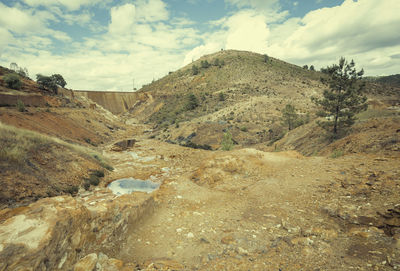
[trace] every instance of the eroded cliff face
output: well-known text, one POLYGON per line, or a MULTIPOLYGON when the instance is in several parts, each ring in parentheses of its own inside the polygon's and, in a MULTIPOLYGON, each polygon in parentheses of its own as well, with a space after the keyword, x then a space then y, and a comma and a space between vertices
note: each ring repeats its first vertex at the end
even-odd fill
POLYGON ((144 193, 138 193, 117 197, 108 190, 103 189, 95 192, 88 192, 78 197, 64 196, 42 199, 26 207, 14 209, 8 209, 0 211, 0 270, 71 270, 78 260, 90 253, 95 253, 112 255, 120 250, 119 246, 126 237, 129 225, 133 225, 145 213, 151 213, 154 205, 153 197, 144 193))
POLYGON ((74 91, 75 95, 82 96, 87 98, 100 105, 114 114, 118 114, 126 112, 131 108, 139 101, 146 99, 147 95, 143 93, 133 92, 113 92, 91 91, 74 91))

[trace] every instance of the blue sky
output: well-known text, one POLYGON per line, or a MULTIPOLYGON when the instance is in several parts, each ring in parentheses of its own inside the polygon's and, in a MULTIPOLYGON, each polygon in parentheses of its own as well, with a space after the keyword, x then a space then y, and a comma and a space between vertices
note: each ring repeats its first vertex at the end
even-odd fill
POLYGON ((394 0, 244 0, 116 0, 0 0, 0 65, 8 67, 11 62, 27 68, 32 79, 38 73, 46 74, 61 73, 72 89, 131 91, 133 78, 137 88, 187 64, 203 55, 215 52, 222 48, 244 50, 267 54, 298 65, 311 64, 318 68, 335 63, 342 56, 353 58, 358 66, 364 68, 367 75, 386 75, 400 73, 400 33, 397 29, 400 25, 400 1, 394 0))

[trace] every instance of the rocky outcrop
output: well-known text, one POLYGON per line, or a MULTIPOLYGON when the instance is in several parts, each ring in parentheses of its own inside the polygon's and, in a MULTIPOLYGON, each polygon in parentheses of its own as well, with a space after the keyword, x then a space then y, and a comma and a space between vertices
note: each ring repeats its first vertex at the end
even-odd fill
MULTIPOLYGON (((80 259, 92 253, 103 253, 112 255, 119 250, 125 238, 129 225, 134 225, 144 214, 152 211, 154 204, 153 196, 143 193, 138 193, 117 197, 108 190, 100 190, 93 193, 84 194, 79 197, 63 196, 43 199, 21 209, 15 210, 6 209, 0 212, 0 270, 71 270, 80 259)), ((89 257, 83 263, 97 262, 97 258, 94 260, 89 257)))

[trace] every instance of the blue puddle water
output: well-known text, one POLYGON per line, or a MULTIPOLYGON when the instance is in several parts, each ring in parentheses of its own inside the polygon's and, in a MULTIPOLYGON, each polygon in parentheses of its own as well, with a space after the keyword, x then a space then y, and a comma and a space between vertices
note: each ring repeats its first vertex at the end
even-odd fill
POLYGON ((147 180, 140 180, 132 178, 123 178, 125 179, 121 179, 111 182, 108 186, 108 187, 114 194, 118 195, 129 194, 133 192, 145 192, 150 193, 159 188, 160 184, 147 180))

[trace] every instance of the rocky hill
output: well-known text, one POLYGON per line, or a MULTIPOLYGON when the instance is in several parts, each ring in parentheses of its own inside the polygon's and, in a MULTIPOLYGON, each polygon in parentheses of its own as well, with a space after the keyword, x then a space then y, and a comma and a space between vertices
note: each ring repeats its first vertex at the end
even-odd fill
MULTIPOLYGON (((155 132, 153 136, 159 139, 174 143, 215 149, 219 148, 224 133, 229 130, 236 144, 242 146, 256 146, 262 149, 267 149, 287 133, 287 128, 281 122, 283 108, 288 104, 294 105, 304 124, 311 123, 307 129, 308 133, 297 134, 297 137, 304 137, 319 138, 323 132, 314 124, 316 107, 311 101, 311 96, 318 96, 328 87, 319 80, 326 75, 320 72, 305 69, 274 58, 250 52, 236 51, 229 50, 207 55, 175 72, 171 73, 163 78, 142 88, 139 92, 152 98, 135 104, 130 110, 130 114, 124 115, 128 118, 133 117, 141 121, 154 124, 155 132)), ((382 85, 371 81, 367 86, 370 109, 375 111, 369 113, 369 117, 381 115, 376 110, 389 110, 382 115, 396 117, 399 109, 400 88, 382 85), (387 108, 395 106, 392 110, 387 108)), ((330 143, 324 139, 319 140, 307 143, 307 147, 295 145, 280 144, 278 148, 293 148, 305 154, 310 154, 321 151, 330 143)))

